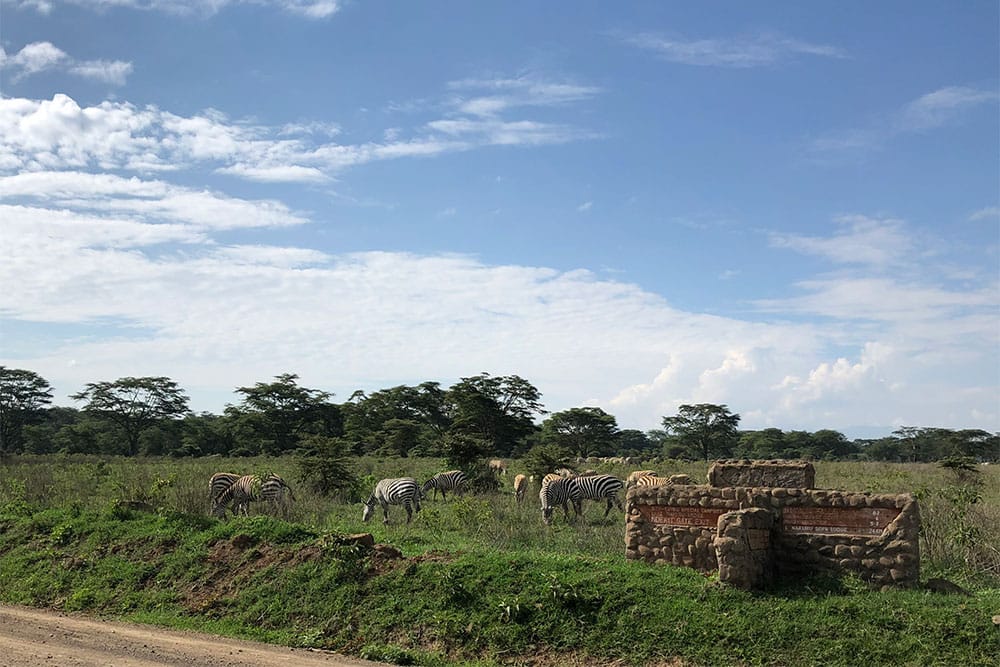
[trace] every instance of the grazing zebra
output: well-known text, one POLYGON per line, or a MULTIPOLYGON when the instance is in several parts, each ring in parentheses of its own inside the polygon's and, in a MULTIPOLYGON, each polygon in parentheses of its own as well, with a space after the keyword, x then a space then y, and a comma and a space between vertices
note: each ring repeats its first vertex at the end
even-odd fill
POLYGON ((619 510, 625 510, 616 493, 625 486, 622 481, 610 475, 600 475, 580 476, 571 478, 570 482, 579 489, 579 500, 574 501, 577 514, 582 514, 582 500, 606 500, 607 505, 604 517, 608 516, 613 505, 617 506, 619 510))
POLYGON ((633 482, 633 487, 645 487, 665 485, 671 483, 670 479, 653 475, 642 475, 635 478, 633 482))
POLYGON ((516 502, 519 504, 523 503, 528 484, 528 480, 526 476, 522 474, 519 474, 515 476, 513 483, 516 502))
POLYGON ((639 477, 650 476, 655 476, 658 474, 653 470, 637 470, 629 474, 626 481, 626 486, 630 488, 636 485, 636 481, 639 477))
POLYGON ((407 515, 407 524, 411 521, 413 511, 420 512, 420 488, 414 478, 397 478, 383 479, 378 482, 369 498, 365 501, 362 520, 366 522, 370 520, 374 512, 376 502, 381 505, 383 513, 383 523, 388 524, 388 511, 389 505, 403 505, 407 515))
POLYGON ((232 483, 239 479, 240 475, 224 472, 217 472, 210 477, 209 488, 209 496, 214 506, 215 500, 227 490, 232 483))
POLYGON ((434 500, 439 489, 443 499, 446 500, 446 491, 454 490, 456 494, 461 495, 464 491, 467 480, 466 474, 459 470, 452 470, 439 473, 424 483, 421 488, 422 497, 426 496, 427 491, 433 489, 434 500))
POLYGON ((279 476, 275 474, 270 474, 263 478, 258 475, 245 475, 234 480, 220 495, 213 499, 212 515, 222 518, 226 513, 226 508, 232 505, 233 515, 248 515, 249 502, 265 501, 274 506, 283 501, 286 493, 294 501, 294 495, 289 485, 279 476))
POLYGON ((581 501, 580 494, 580 489, 574 482, 574 478, 567 478, 557 475, 549 474, 543 481, 539 495, 543 520, 546 525, 551 524, 553 510, 557 506, 563 506, 565 518, 569 521, 569 512, 568 507, 569 501, 573 503, 575 514, 580 515, 579 505, 581 501))

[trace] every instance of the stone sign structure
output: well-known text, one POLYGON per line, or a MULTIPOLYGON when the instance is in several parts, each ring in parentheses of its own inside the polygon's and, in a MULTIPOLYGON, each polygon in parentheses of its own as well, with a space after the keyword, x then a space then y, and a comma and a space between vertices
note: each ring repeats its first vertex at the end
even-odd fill
MULTIPOLYGON (((784 576, 826 572, 854 572, 873 585, 907 587, 919 583, 919 510, 913 494, 873 494, 803 488, 752 486, 663 485, 630 489, 626 496, 626 558, 692 567, 704 571, 718 570, 721 581, 744 588, 762 587, 775 575, 784 576)), ((776 470, 780 462, 766 462, 769 469, 776 470)))
POLYGON ((721 460, 713 463, 708 470, 708 482, 711 486, 722 487, 754 487, 815 488, 815 468, 809 461, 765 460, 761 461, 743 460, 721 460))

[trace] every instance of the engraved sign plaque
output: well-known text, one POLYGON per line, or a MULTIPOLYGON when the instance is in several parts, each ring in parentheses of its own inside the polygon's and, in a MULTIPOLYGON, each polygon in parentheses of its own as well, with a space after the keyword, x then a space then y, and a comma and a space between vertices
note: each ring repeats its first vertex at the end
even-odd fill
POLYGON ((820 507, 785 507, 782 516, 782 528, 785 532, 799 534, 879 535, 900 513, 900 509, 867 507, 859 508, 820 507))
POLYGON ((640 513, 645 520, 651 523, 670 526, 691 526, 716 528, 719 516, 731 510, 716 508, 693 507, 687 506, 681 507, 654 505, 640 505, 638 508, 640 513))

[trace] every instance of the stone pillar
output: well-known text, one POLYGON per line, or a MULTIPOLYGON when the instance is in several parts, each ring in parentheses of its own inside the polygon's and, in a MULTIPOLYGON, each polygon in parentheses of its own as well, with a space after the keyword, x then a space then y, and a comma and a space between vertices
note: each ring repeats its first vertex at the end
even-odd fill
POLYGON ((761 508, 753 508, 725 513, 718 518, 717 535, 712 543, 718 563, 720 582, 742 589, 755 589, 763 588, 771 581, 773 574, 773 556, 771 546, 771 531, 775 522, 775 515, 769 510, 761 508))

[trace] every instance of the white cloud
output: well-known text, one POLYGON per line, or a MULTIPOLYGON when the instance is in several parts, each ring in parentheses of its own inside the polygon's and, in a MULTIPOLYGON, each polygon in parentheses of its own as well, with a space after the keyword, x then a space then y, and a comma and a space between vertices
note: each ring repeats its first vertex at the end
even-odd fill
POLYGON ((813 44, 771 33, 731 39, 698 39, 694 40, 648 33, 624 36, 624 41, 639 48, 650 51, 667 61, 690 65, 745 68, 773 65, 800 55, 840 58, 846 57, 845 52, 837 47, 813 44))
POLYGON ((125 85, 127 77, 133 70, 132 63, 117 61, 94 60, 75 63, 68 69, 71 73, 88 78, 119 86, 125 85))
POLYGON ((887 142, 899 136, 932 130, 959 122, 965 114, 988 103, 995 105, 1000 96, 997 92, 962 86, 949 86, 926 94, 889 113, 888 118, 873 122, 865 127, 839 130, 811 140, 808 149, 816 155, 829 155, 859 153, 880 148, 887 142))
POLYGON ((977 210, 969 216, 969 221, 990 220, 1000 218, 1000 207, 994 206, 977 210))
POLYGON ((943 88, 924 95, 905 106, 897 121, 899 132, 918 132, 936 128, 947 124, 968 109, 991 103, 995 107, 999 98, 996 91, 986 91, 964 86, 953 86, 943 88))
POLYGON ((116 8, 126 8, 136 10, 158 11, 181 15, 198 15, 208 17, 216 14, 231 5, 248 4, 270 6, 311 19, 325 19, 340 11, 341 3, 337 0, 15 0, 18 7, 34 9, 44 14, 50 13, 55 5, 71 4, 97 11, 105 11, 116 8))
POLYGON ((0 49, 0 68, 12 70, 12 82, 17 82, 29 76, 48 70, 62 70, 74 75, 96 80, 115 85, 124 85, 128 76, 132 70, 132 64, 127 62, 102 60, 84 61, 76 61, 63 51, 49 42, 36 42, 27 45, 11 57, 0 49))
POLYGON ((230 120, 226 115, 212 109, 194 116, 179 116, 151 106, 140 108, 128 103, 106 101, 96 106, 81 107, 67 95, 57 94, 50 100, 37 101, 18 98, 0 98, 0 171, 47 171, 65 169, 124 169, 145 172, 201 167, 253 181, 322 183, 341 170, 369 162, 429 156, 490 146, 529 146, 565 142, 594 136, 571 126, 530 120, 507 121, 501 118, 454 117, 427 122, 406 138, 396 131, 386 142, 348 145, 322 140, 322 135, 334 132, 333 127, 302 124, 275 128, 230 120))
POLYGON ((581 204, 577 207, 577 212, 586 212, 592 209, 593 203, 592 201, 588 201, 581 204))
MULTIPOLYGON (((850 323, 854 308, 846 305, 827 326, 743 321, 680 311, 634 285, 600 279, 585 271, 558 271, 542 267, 484 264, 466 256, 374 252, 333 256, 314 249, 260 244, 225 245, 191 206, 179 213, 165 204, 150 208, 173 211, 157 223, 130 209, 129 200, 166 200, 177 192, 162 183, 111 178, 88 180, 68 176, 35 202, 90 207, 79 212, 9 205, 0 214, 12 261, 0 264, 0 284, 18 284, 18 289, 0 291, 0 312, 9 320, 115 326, 118 336, 93 340, 71 332, 63 339, 5 354, 5 364, 35 369, 66 394, 89 381, 131 374, 167 374, 188 388, 214 387, 216 392, 290 371, 300 373, 304 383, 348 396, 351 391, 436 380, 446 383, 475 372, 516 373, 537 384, 549 409, 567 409, 591 400, 617 416, 622 427, 653 428, 682 403, 718 402, 745 416, 744 427, 823 428, 835 424, 877 424, 886 411, 917 424, 960 413, 960 425, 994 426, 999 418, 987 379, 978 396, 948 391, 950 377, 985 364, 995 347, 995 318, 926 327, 921 303, 883 314, 887 327, 859 327, 850 323), (98 208, 82 192, 90 182, 102 193, 123 192, 125 202, 98 208), (931 402, 910 387, 926 386, 915 374, 935 374, 942 385, 931 402), (984 416, 964 418, 973 409, 984 416)), ((17 176, 0 180, 7 193, 31 188, 17 176)), ((200 404, 197 409, 219 410, 221 406, 200 404)), ((940 294, 940 307, 954 295, 940 294)))
POLYGON ((911 261, 914 248, 911 238, 905 233, 903 222, 895 219, 879 219, 856 215, 837 218, 838 232, 829 237, 814 237, 792 234, 771 233, 771 244, 776 247, 788 248, 808 254, 820 256, 840 264, 854 264, 885 268, 895 265, 904 260, 911 261))

